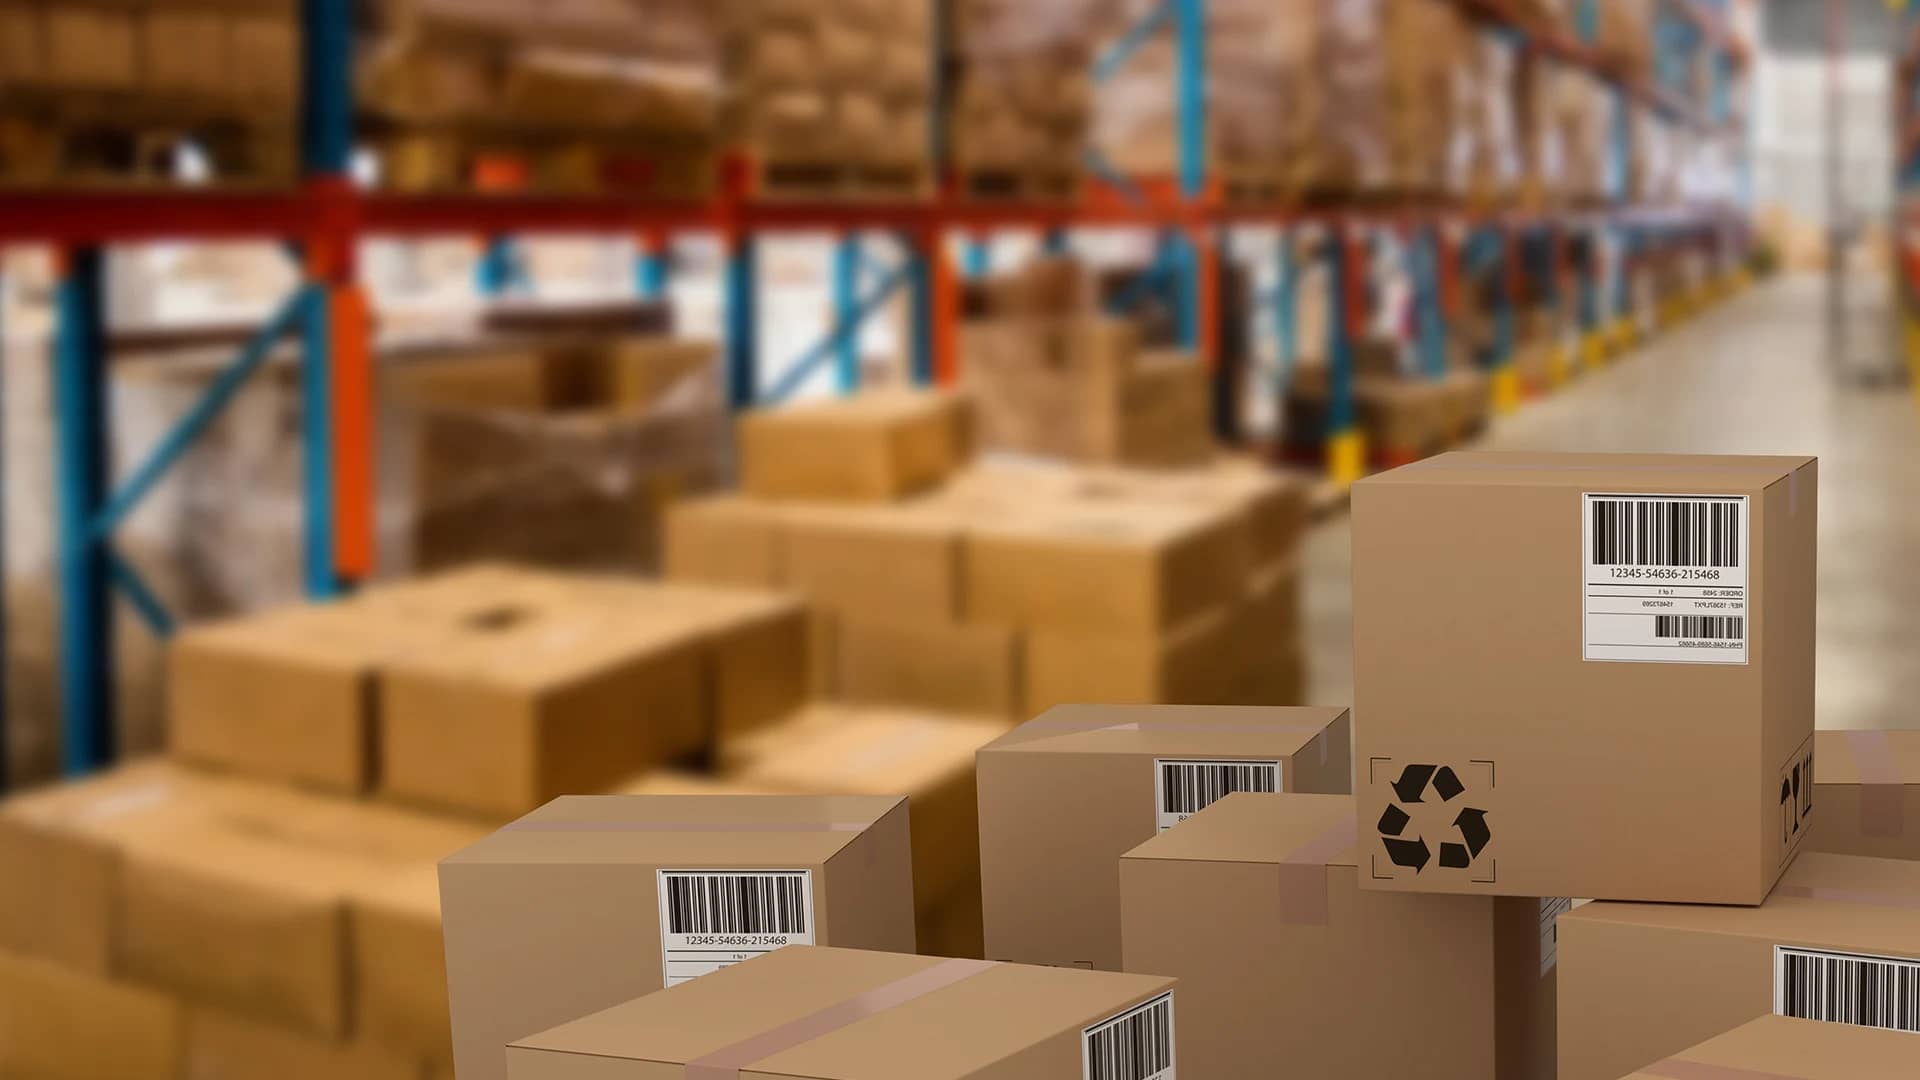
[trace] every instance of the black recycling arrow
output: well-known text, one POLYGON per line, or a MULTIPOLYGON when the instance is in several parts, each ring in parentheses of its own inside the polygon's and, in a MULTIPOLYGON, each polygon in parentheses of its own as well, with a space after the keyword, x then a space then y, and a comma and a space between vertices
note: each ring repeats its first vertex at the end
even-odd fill
POLYGON ((1486 811, 1474 808, 1464 808, 1454 822, 1473 857, 1477 858, 1490 840, 1490 831, 1486 822, 1486 811))
POLYGON ((1459 869, 1464 869, 1470 866, 1471 858, 1466 848, 1460 844, 1448 842, 1441 844, 1439 858, 1439 865, 1446 868, 1459 869))
POLYGON ((1411 820, 1408 814, 1396 805, 1389 804, 1379 821, 1378 830, 1383 836, 1400 836, 1406 826, 1411 820))
POLYGON ((1423 792, 1437 768, 1432 765, 1410 764, 1404 768, 1399 779, 1393 782, 1392 786, 1399 801, 1403 803, 1421 803, 1423 792))
POLYGON ((1392 862, 1397 866, 1414 869, 1417 875, 1431 859, 1431 851, 1423 837, 1410 841, 1391 838, 1383 838, 1383 842, 1392 862))
POLYGON ((1465 790, 1463 785, 1450 766, 1441 766, 1435 774, 1432 780, 1432 787, 1441 797, 1443 801, 1450 801, 1465 790))

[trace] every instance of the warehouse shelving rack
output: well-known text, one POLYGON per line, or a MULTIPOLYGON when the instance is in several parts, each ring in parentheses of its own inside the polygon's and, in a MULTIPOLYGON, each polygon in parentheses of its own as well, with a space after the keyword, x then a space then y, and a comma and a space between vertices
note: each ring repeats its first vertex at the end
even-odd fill
MULTIPOLYGON (((628 235, 642 239, 634 284, 642 295, 660 297, 668 284, 670 238, 687 231, 712 231, 726 243, 724 359, 730 400, 741 409, 776 400, 828 363, 843 391, 858 383, 855 331, 892 294, 905 288, 912 300, 911 371, 922 383, 957 379, 958 281, 987 270, 984 237, 1001 230, 1037 229, 1057 251, 1076 227, 1157 229, 1165 240, 1159 277, 1171 292, 1180 338, 1210 364, 1218 358, 1229 231, 1242 225, 1280 226, 1279 286, 1255 304, 1289 356, 1295 343, 1298 265, 1286 231, 1305 223, 1325 228, 1333 287, 1328 349, 1333 378, 1328 456, 1335 481, 1350 482, 1364 465, 1352 401, 1352 354, 1367 306, 1362 274, 1366 233, 1382 228, 1417 237, 1423 361, 1428 372, 1441 372, 1445 321, 1459 295, 1458 271, 1467 223, 1496 237, 1509 304, 1521 272, 1520 237, 1539 231, 1557 254, 1568 232, 1614 230, 1637 243, 1691 239, 1725 230, 1728 209, 1677 212, 1618 208, 1566 216, 1427 207, 1313 209, 1228 203, 1206 173, 1206 0, 1167 0, 1106 59, 1116 65, 1148 34, 1175 34, 1179 169, 1173 178, 1110 178, 1073 203, 980 202, 941 192, 924 199, 869 202, 771 201, 747 190, 745 169, 729 169, 715 198, 701 202, 527 195, 420 196, 357 190, 348 175, 354 137, 351 0, 303 0, 303 182, 292 191, 152 190, 89 193, 17 192, 0 197, 0 244, 48 244, 60 253, 53 388, 56 426, 59 639, 64 765, 75 774, 113 760, 111 600, 117 588, 159 634, 172 630, 165 607, 114 548, 112 532, 283 339, 298 338, 302 347, 305 587, 316 598, 332 597, 372 571, 372 313, 356 274, 356 246, 368 236, 470 235, 493 238, 482 264, 483 288, 501 289, 514 281, 510 237, 532 231, 628 235), (303 269, 299 287, 120 489, 109 490, 104 266, 106 245, 241 238, 282 240, 303 269), (827 335, 763 393, 756 334, 758 238, 770 232, 834 230, 836 317, 827 335), (906 255, 863 290, 871 259, 863 240, 875 233, 895 236, 906 255), (946 245, 955 236, 970 239, 956 268, 946 245)), ((1616 82, 1622 118, 1630 101, 1696 122, 1691 106, 1666 88, 1622 85, 1585 42, 1524 31, 1512 5, 1494 0, 1455 0, 1476 17, 1524 35, 1527 45, 1616 82)), ((1663 31, 1661 48, 1678 53, 1716 48, 1730 71, 1742 54, 1714 10, 1694 0, 1662 0, 1666 14, 1694 31, 1663 31)), ((1508 348, 1493 361, 1504 404, 1512 405, 1508 348)), ((1590 38, 1601 0, 1581 0, 1590 38)), ((1596 296, 1589 259, 1578 287, 1596 296)), ((1559 278, 1569 261, 1555 254, 1546 272, 1559 278)), ((1589 304, 1591 334, 1604 313, 1589 304)), ((1222 381, 1217 402, 1236 392, 1222 381)))
POLYGON ((1893 81, 1895 140, 1895 170, 1893 235, 1895 239, 1897 292, 1895 297, 1900 348, 1906 362, 1909 382, 1920 395, 1920 9, 1909 0, 1900 0, 1900 43, 1893 81))

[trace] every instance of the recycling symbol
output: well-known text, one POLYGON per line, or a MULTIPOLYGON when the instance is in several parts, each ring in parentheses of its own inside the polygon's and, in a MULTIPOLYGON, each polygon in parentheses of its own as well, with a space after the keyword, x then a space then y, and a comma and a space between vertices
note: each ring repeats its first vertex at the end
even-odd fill
MULTIPOLYGON (((1392 784, 1397 802, 1387 805, 1377 828, 1393 865, 1421 872, 1434 855, 1425 837, 1417 835, 1410 839, 1404 835, 1412 819, 1402 805, 1425 804, 1425 796, 1429 790, 1438 795, 1441 803, 1450 803, 1466 790, 1451 767, 1409 763, 1392 784)), ((1439 845, 1438 862, 1443 868, 1467 869, 1490 842, 1485 810, 1463 806, 1452 823, 1459 836, 1459 842, 1445 841, 1439 845)))

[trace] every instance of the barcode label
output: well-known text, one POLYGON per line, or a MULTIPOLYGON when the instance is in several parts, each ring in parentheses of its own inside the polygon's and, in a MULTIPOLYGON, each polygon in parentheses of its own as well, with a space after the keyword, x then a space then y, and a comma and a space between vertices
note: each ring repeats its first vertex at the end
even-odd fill
POLYGON ((1542 978, 1554 970, 1557 964, 1557 917, 1573 908, 1573 900, 1566 898, 1541 898, 1539 902, 1540 908, 1540 974, 1542 978))
POLYGON ((1240 792, 1276 792, 1282 790, 1281 763, 1277 760, 1155 759, 1155 793, 1157 830, 1164 832, 1229 794, 1240 792))
POLYGON ((1744 638, 1744 618, 1735 616, 1656 616, 1655 636, 1659 638, 1688 638, 1712 640, 1734 640, 1744 638))
POLYGON ((1592 661, 1746 664, 1748 631, 1746 597, 1750 543, 1749 499, 1745 496, 1690 496, 1587 493, 1582 500, 1583 558, 1583 656, 1592 661))
POLYGON ((1083 1033, 1083 1080, 1176 1080, 1172 994, 1168 993, 1086 1029, 1083 1033))
POLYGON ((805 870, 660 870, 657 874, 664 985, 669 987, 790 944, 814 944, 814 918, 811 871, 805 870))
POLYGON ((1878 1028, 1920 1034, 1920 961, 1775 946, 1774 1010, 1779 1016, 1878 1028))

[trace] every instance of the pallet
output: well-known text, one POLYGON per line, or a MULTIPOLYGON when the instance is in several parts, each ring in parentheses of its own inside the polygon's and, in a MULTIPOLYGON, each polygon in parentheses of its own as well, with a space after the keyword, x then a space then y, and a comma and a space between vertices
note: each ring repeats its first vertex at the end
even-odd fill
POLYGON ((1050 171, 983 168, 961 169, 958 179, 958 190, 967 199, 988 202, 1053 203, 1073 201, 1084 185, 1083 175, 1077 171, 1050 171))
POLYGON ((932 170, 928 161, 848 161, 843 159, 757 158, 749 160, 746 190, 757 197, 773 201, 921 200, 932 195, 932 170))
POLYGON ((374 135, 370 140, 381 160, 383 189, 408 194, 471 194, 620 195, 694 201, 711 196, 718 179, 711 146, 703 141, 612 138, 598 133, 528 132, 504 128, 391 129, 374 135))
POLYGON ((182 121, 161 124, 133 117, 59 118, 27 111, 0 110, 0 187, 134 188, 211 187, 240 189, 288 186, 298 175, 298 152, 291 126, 233 121, 182 121), (182 170, 189 160, 198 160, 204 167, 189 175, 182 170))

